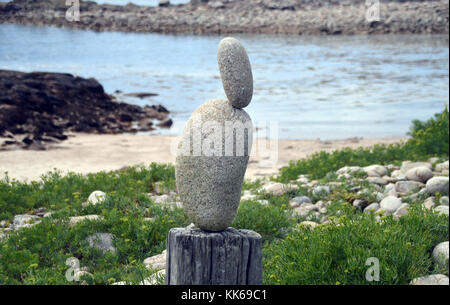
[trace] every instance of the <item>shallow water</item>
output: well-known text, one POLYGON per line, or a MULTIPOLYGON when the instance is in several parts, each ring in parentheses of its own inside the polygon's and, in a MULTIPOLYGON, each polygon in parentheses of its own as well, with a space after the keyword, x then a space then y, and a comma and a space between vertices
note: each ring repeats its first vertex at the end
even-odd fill
MULTIPOLYGON (((251 105, 245 108, 255 122, 278 121, 280 138, 299 139, 326 139, 345 138, 358 136, 367 138, 404 136, 408 130, 412 119, 427 119, 449 102, 449 59, 448 36, 404 35, 358 36, 290 36, 234 35, 240 39, 248 51, 253 68, 255 92, 251 105)), ((216 61, 216 52, 221 36, 203 36, 146 34, 107 32, 102 33, 46 27, 38 27, 2 24, 0 28, 0 68, 29 72, 34 71, 66 72, 85 77, 94 77, 102 83, 109 94, 119 90, 125 92, 154 92, 160 96, 142 100, 123 97, 125 101, 142 105, 148 103, 162 104, 172 111, 175 127, 163 133, 178 134, 192 111, 207 100, 215 98, 225 98, 216 61)))

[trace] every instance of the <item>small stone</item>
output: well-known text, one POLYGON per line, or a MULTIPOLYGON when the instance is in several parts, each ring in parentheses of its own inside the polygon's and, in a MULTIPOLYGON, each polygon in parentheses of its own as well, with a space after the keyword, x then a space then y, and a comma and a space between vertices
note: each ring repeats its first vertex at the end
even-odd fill
POLYGON ((424 207, 429 210, 435 206, 435 197, 430 197, 426 199, 423 203, 424 207))
POLYGON ((411 281, 410 285, 449 285, 449 279, 446 275, 440 274, 433 274, 435 275, 431 275, 414 279, 411 281))
POLYGON ((84 220, 95 221, 100 220, 98 221, 105 219, 101 216, 97 215, 86 215, 84 216, 78 216, 70 217, 69 220, 69 226, 74 226, 78 223, 84 221, 84 220))
POLYGON ((156 196, 152 196, 150 197, 154 202, 156 204, 165 204, 172 203, 174 201, 172 197, 166 194, 162 195, 159 196, 157 194, 156 196))
POLYGON ((449 206, 445 206, 441 205, 441 206, 436 207, 434 210, 439 213, 442 214, 449 216, 449 206))
POLYGON ((424 187, 424 184, 420 182, 412 181, 400 181, 395 184, 395 190, 400 193, 404 194, 408 194, 414 191, 418 190, 423 187, 424 187))
POLYGON ((449 177, 434 177, 427 181, 426 187, 429 194, 434 196, 436 193, 440 193, 442 195, 449 195, 449 177))
POLYGON ((442 205, 449 206, 449 197, 447 196, 443 196, 440 200, 440 205, 442 205))
POLYGON ((255 200, 257 197, 258 196, 253 194, 249 191, 247 190, 245 191, 244 191, 242 196, 241 198, 241 202, 244 201, 255 200))
POLYGON ((360 210, 361 212, 364 208, 364 204, 365 206, 366 202, 362 200, 357 199, 353 201, 353 207, 354 207, 360 210))
POLYGON ((369 205, 364 209, 364 213, 376 212, 377 211, 380 209, 380 205, 377 203, 373 203, 369 205))
POLYGON ((115 253, 116 249, 113 244, 114 235, 109 233, 95 233, 87 238, 87 241, 89 245, 90 246, 98 249, 105 253, 108 251, 115 253))
POLYGON ((267 200, 257 200, 258 203, 263 206, 269 206, 270 204, 271 203, 267 200))
POLYGON ((274 184, 270 184, 266 185, 262 188, 265 192, 274 196, 281 196, 287 193, 298 189, 298 186, 296 185, 291 184, 273 183, 274 184))
POLYGON ((399 198, 392 196, 388 196, 380 202, 380 208, 390 213, 394 213, 402 204, 401 198, 400 200, 399 198))
POLYGON ((395 219, 397 219, 403 216, 404 216, 408 215, 409 211, 408 212, 409 206, 409 204, 405 204, 407 203, 403 204, 397 209, 393 215, 395 219))
POLYGON ((361 170, 361 167, 357 166, 351 166, 349 167, 347 166, 340 169, 335 173, 339 175, 346 174, 350 174, 350 175, 355 173, 361 170))
POLYGON ((386 167, 379 165, 372 165, 370 166, 364 167, 363 169, 367 174, 370 177, 382 177, 386 175, 387 174, 387 170, 386 167))
POLYGON ((398 195, 396 190, 395 189, 395 184, 389 184, 385 187, 384 194, 388 196, 392 196, 397 197, 397 195, 398 195))
POLYGON ((253 94, 253 79, 251 65, 247 53, 241 43, 236 38, 226 37, 220 43, 218 49, 218 62, 224 89, 227 97, 235 108, 241 109, 247 106, 251 101, 253 94))
POLYGON ((331 191, 329 186, 315 186, 313 190, 313 195, 318 196, 325 196, 329 195, 331 191))
POLYGON ((308 227, 312 229, 313 229, 319 225, 318 223, 311 221, 304 221, 299 224, 300 227, 308 227))
POLYGON ((293 208, 298 207, 305 203, 312 203, 311 199, 309 197, 305 196, 298 196, 300 197, 296 197, 290 200, 290 206, 293 208))
POLYGON ((436 165, 435 169, 439 172, 443 172, 445 170, 449 171, 449 162, 448 160, 444 162, 436 165))
POLYGON ((388 183, 388 181, 382 178, 378 177, 368 177, 366 180, 373 184, 382 185, 387 185, 388 183))
POLYGON ((105 201, 106 197, 106 195, 104 192, 100 191, 95 191, 91 193, 88 198, 88 205, 95 205, 104 201, 105 201))
POLYGON ((30 227, 39 223, 40 223, 40 217, 33 215, 25 214, 21 214, 23 215, 15 215, 11 228, 14 230, 30 227))
POLYGON ((428 167, 423 166, 419 167, 413 168, 407 171, 405 175, 408 180, 415 181, 423 183, 425 183, 430 179, 433 177, 433 173, 431 169, 428 167))
POLYGON ((143 262, 147 269, 154 269, 156 270, 165 269, 166 265, 166 250, 164 250, 161 254, 150 257, 144 260, 144 262, 143 262))
POLYGON ((449 241, 447 241, 439 244, 435 247, 432 253, 432 258, 434 262, 439 268, 444 269, 448 269, 449 259, 449 241))

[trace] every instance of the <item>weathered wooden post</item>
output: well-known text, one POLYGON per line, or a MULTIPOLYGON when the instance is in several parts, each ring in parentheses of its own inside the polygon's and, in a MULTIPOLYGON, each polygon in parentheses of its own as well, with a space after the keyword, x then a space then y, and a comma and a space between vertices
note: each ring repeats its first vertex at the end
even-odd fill
POLYGON ((167 239, 166 274, 166 285, 262 285, 262 240, 260 234, 247 230, 237 230, 230 227, 236 215, 240 201, 242 185, 251 150, 253 126, 249 115, 242 109, 250 103, 253 93, 253 78, 249 59, 245 50, 238 40, 231 38, 224 38, 219 45, 218 61, 224 88, 228 100, 215 99, 207 102, 199 107, 188 121, 181 135, 176 158, 176 183, 186 213, 198 229, 178 228, 170 230, 167 239))

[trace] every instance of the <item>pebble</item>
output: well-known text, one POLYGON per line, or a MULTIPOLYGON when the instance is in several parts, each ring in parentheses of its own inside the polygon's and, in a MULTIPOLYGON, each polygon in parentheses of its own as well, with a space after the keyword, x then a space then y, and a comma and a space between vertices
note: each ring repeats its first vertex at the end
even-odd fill
POLYGON ((445 206, 441 205, 442 206, 439 206, 434 209, 435 211, 441 213, 439 214, 443 214, 449 216, 449 206, 445 206))
POLYGON ((220 43, 218 49, 218 62, 224 90, 229 101, 232 103, 233 107, 240 109, 245 108, 251 101, 253 94, 253 79, 251 65, 247 53, 241 43, 237 39, 230 37, 226 37, 220 43))
POLYGON ((144 262, 143 262, 147 269, 154 269, 156 270, 165 269, 166 265, 166 255, 167 251, 165 249, 161 254, 150 257, 144 260, 144 262))
POLYGON ((439 268, 446 269, 448 270, 449 256, 449 241, 447 241, 439 244, 435 247, 432 253, 432 258, 434 262, 439 268))
POLYGON ((390 213, 394 213, 402 204, 402 203, 401 199, 398 198, 393 196, 389 196, 385 198, 380 202, 380 208, 390 213))
POLYGON ((362 169, 366 172, 369 177, 382 177, 386 175, 387 175, 387 171, 386 167, 379 165, 372 165, 370 166, 365 167, 362 169))
POLYGON ((418 278, 412 280, 410 284, 411 285, 449 285, 449 279, 446 275, 440 274, 433 274, 435 275, 431 275, 418 278))

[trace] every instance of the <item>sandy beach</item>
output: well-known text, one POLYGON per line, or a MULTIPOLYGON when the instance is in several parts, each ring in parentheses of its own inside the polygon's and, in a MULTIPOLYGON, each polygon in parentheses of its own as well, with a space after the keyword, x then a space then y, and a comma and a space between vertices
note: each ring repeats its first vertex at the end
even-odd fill
MULTIPOLYGON (((0 173, 8 172, 9 177, 24 181, 38 180, 41 175, 56 168, 65 173, 69 171, 85 174, 94 172, 116 170, 132 165, 143 164, 147 165, 152 162, 167 163, 174 163, 175 155, 171 153, 171 146, 177 138, 173 136, 149 135, 106 135, 84 134, 71 134, 68 140, 51 146, 49 150, 45 151, 20 150, 6 151, 0 151, 0 173)), ((298 160, 320 150, 330 151, 346 147, 354 148, 372 146, 376 144, 387 144, 399 142, 402 138, 373 139, 356 139, 324 140, 278 140, 278 155, 271 166, 262 168, 260 161, 265 158, 258 154, 251 158, 246 174, 246 178, 253 179, 276 174, 280 168, 288 164, 290 160, 298 160)), ((260 139, 252 147, 258 147, 260 139)))

